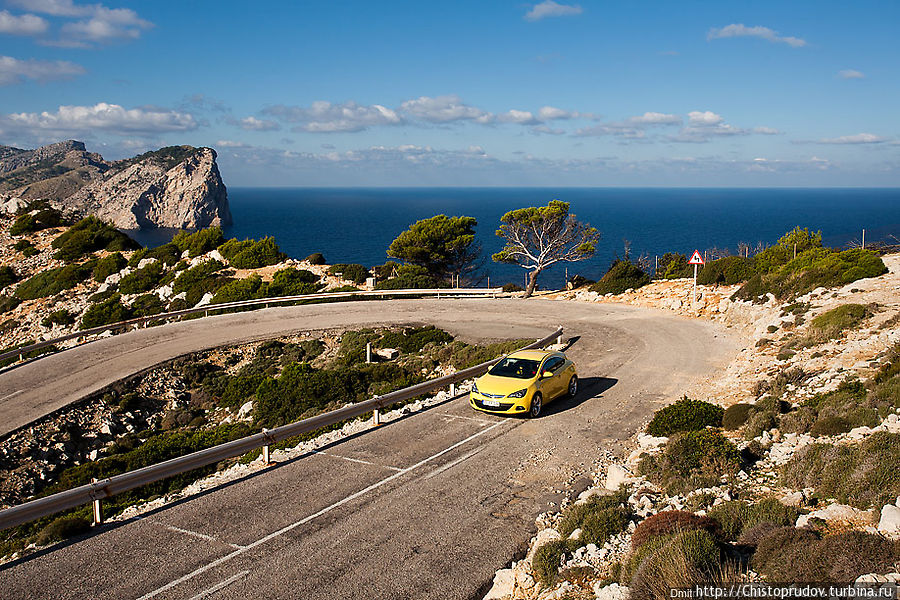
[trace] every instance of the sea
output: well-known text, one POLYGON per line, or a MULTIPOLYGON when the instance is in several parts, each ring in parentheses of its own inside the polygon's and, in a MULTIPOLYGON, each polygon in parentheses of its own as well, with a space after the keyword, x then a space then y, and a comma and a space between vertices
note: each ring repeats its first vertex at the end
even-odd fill
MULTIPOLYGON (((825 245, 847 248, 861 243, 864 229, 867 246, 873 242, 900 243, 900 188, 537 188, 288 188, 228 187, 228 197, 235 224, 225 229, 226 237, 255 238, 274 236, 282 250, 298 260, 320 251, 328 263, 359 263, 369 267, 389 261, 386 251, 393 239, 413 222, 440 214, 477 218, 476 237, 485 260, 481 284, 524 283, 524 268, 491 262, 490 258, 504 243, 495 234, 503 214, 517 208, 544 205, 555 198, 570 203, 570 211, 602 233, 595 255, 586 261, 556 265, 539 276, 539 288, 559 289, 567 276, 579 275, 599 280, 613 260, 629 255, 634 261, 644 255, 653 266, 656 257, 670 251, 689 255, 695 250, 726 249, 736 255, 739 243, 770 245, 796 225, 822 232, 825 245)), ((147 246, 168 242, 174 231, 139 232, 136 237, 147 246)))

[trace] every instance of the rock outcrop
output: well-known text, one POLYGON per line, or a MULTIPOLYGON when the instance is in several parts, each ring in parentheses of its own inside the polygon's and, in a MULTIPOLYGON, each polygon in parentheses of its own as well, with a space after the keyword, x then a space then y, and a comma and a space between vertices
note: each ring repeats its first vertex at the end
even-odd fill
POLYGON ((95 215, 121 229, 180 228, 191 229, 230 224, 232 220, 227 198, 227 191, 216 164, 216 152, 212 149, 187 146, 168 147, 128 159, 109 162, 98 154, 88 152, 82 142, 70 140, 31 150, 24 150, 3 145, 0 149, 0 199, 19 198, 30 200, 46 200, 69 217, 76 218, 95 215))

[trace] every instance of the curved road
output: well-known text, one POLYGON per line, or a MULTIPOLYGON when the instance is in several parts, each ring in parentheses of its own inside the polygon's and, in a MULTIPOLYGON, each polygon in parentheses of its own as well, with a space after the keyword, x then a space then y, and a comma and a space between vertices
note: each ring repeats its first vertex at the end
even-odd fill
POLYGON ((495 571, 516 556, 532 533, 534 516, 561 498, 555 491, 578 476, 589 476, 602 450, 616 451, 655 408, 682 393, 695 378, 708 375, 732 357, 739 342, 715 325, 634 307, 540 300, 469 299, 362 302, 277 308, 165 325, 97 341, 0 374, 0 411, 7 432, 121 378, 188 352, 304 331, 385 324, 430 323, 470 341, 541 336, 561 323, 567 337, 580 336, 568 353, 578 365, 583 387, 575 399, 552 404, 541 419, 498 418, 470 411, 464 398, 454 400, 180 503, 2 568, 3 598, 53 597, 58 598, 474 598, 486 586, 495 571))

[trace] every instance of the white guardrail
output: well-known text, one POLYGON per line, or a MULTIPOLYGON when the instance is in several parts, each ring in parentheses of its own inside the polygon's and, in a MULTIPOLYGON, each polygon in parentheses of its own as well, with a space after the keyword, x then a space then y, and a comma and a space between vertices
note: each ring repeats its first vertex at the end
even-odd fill
POLYGON ((21 362, 27 354, 39 349, 49 347, 61 342, 101 334, 107 331, 126 330, 132 326, 139 327, 153 321, 162 321, 174 318, 198 314, 206 316, 213 312, 239 308, 287 304, 298 302, 325 302, 357 297, 382 299, 388 297, 442 296, 447 297, 495 297, 503 292, 501 288, 438 288, 434 289, 416 289, 359 291, 330 293, 324 292, 313 294, 275 297, 208 305, 136 318, 87 329, 18 348, 0 354, 0 361, 15 357, 21 362))
MULTIPOLYGON (((449 375, 430 380, 380 396, 335 410, 193 453, 21 504, 0 511, 0 530, 5 529, 89 503, 93 503, 95 524, 102 523, 101 500, 117 494, 262 448, 264 460, 268 464, 269 447, 277 442, 373 412, 373 422, 378 423, 379 411, 392 405, 447 386, 454 392, 456 383, 481 375, 502 356, 449 375)), ((559 327, 555 332, 521 349, 544 348, 554 341, 561 344, 563 328, 559 327)))

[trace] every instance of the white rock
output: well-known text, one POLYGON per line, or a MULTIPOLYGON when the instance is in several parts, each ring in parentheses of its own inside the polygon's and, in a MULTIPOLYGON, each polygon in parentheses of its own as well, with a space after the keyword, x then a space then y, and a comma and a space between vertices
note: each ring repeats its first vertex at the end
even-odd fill
POLYGON ((209 305, 213 297, 213 293, 207 292, 195 306, 195 308, 204 306, 209 305))
POLYGON ((581 528, 577 528, 572 531, 572 533, 568 536, 567 540, 578 540, 581 538, 582 534, 582 530, 581 528))
POLYGON ((595 583, 593 591, 597 600, 628 600, 630 592, 628 587, 622 586, 617 583, 606 585, 605 586, 603 581, 595 583))
POLYGON ((621 485, 625 483, 629 483, 635 481, 635 478, 627 468, 623 466, 615 464, 609 464, 605 485, 606 489, 613 491, 618 490, 621 485))
POLYGON ((851 523, 868 524, 874 523, 877 518, 877 513, 873 510, 863 511, 850 506, 834 503, 823 509, 811 512, 807 515, 801 515, 797 520, 796 527, 803 527, 807 525, 812 518, 818 518, 827 521, 835 521, 851 523))
POLYGON ((159 261, 155 258, 151 257, 152 258, 146 258, 139 261, 137 269, 142 269, 147 266, 155 263, 159 261))
POLYGON ((225 259, 217 249, 215 249, 206 254, 208 257, 214 260, 216 260, 220 262, 226 262, 226 260, 225 259))
POLYGON ((239 408, 237 415, 237 419, 244 419, 250 417, 253 409, 254 401, 248 401, 239 408))
POLYGON ((786 495, 781 499, 781 503, 787 506, 798 507, 802 506, 804 499, 804 494, 800 491, 796 491, 786 495))
POLYGON ((900 539, 900 507, 888 504, 882 508, 881 515, 878 525, 878 530, 887 537, 894 539, 900 539))
POLYGON ((27 207, 27 202, 17 197, 12 197, 0 203, 0 213, 8 215, 14 215, 21 209, 27 207))
POLYGON ((527 570, 531 570, 532 561, 535 553, 540 547, 549 542, 559 540, 561 539, 561 535, 557 530, 550 528, 545 528, 538 532, 533 541, 530 549, 523 562, 527 570))
POLYGON ((855 583, 888 583, 890 580, 886 576, 873 573, 863 575, 859 576, 855 581, 855 583))
POLYGON ((516 575, 514 569, 501 569, 496 572, 493 580, 493 584, 491 588, 485 596, 483 600, 498 600, 512 595, 514 591, 516 582, 516 575))
POLYGON ((889 423, 896 423, 900 422, 900 417, 896 413, 892 413, 892 414, 887 415, 886 420, 889 423))
POLYGON ((161 300, 165 300, 171 297, 173 293, 173 288, 171 284, 163 286, 157 290, 157 294, 161 300))
POLYGON ((871 433, 872 430, 866 426, 856 427, 852 429, 848 432, 848 436, 853 439, 861 439, 867 435, 871 433))
POLYGON ((640 447, 645 450, 649 450, 656 449, 664 445, 668 442, 668 437, 657 437, 642 433, 638 435, 637 440, 640 447))
POLYGON ((118 284, 123 277, 131 270, 127 267, 118 273, 115 273, 108 275, 104 282, 107 286, 112 285, 118 284))

